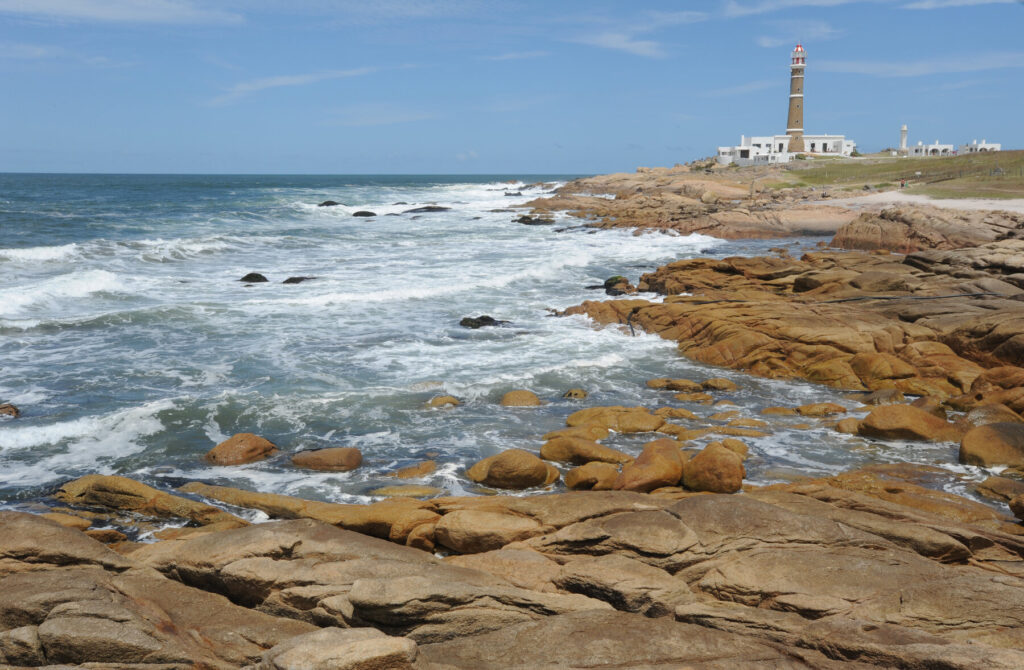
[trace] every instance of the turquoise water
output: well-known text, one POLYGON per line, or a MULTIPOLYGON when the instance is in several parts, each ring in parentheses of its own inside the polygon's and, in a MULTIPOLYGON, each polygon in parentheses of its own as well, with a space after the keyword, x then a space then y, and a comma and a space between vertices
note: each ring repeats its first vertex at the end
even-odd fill
MULTIPOLYGON (((559 427, 575 408, 601 404, 671 405, 671 396, 648 390, 642 382, 658 376, 729 376, 744 388, 732 396, 743 416, 756 417, 763 406, 837 399, 852 408, 858 403, 814 385, 759 380, 690 363, 658 337, 595 328, 583 318, 554 318, 549 313, 604 294, 585 288, 617 273, 633 278, 680 257, 761 253, 779 241, 732 243, 701 236, 635 235, 630 231, 584 229, 566 217, 553 226, 523 226, 508 208, 544 194, 569 177, 546 175, 452 176, 200 176, 0 175, 0 401, 18 404, 24 416, 0 422, 0 505, 39 499, 65 480, 91 472, 125 475, 166 487, 192 479, 329 500, 361 501, 395 468, 433 457, 441 468, 422 482, 458 493, 474 491, 461 474, 466 464, 509 447, 540 449, 540 434, 559 427), (206 465, 200 457, 218 442, 237 432, 256 432, 281 446, 282 455, 258 464, 226 468, 206 465), (352 445, 364 450, 364 467, 350 473, 313 473, 292 468, 287 457, 298 450, 352 445), (540 409, 506 409, 497 404, 503 392, 528 387, 548 402, 540 409), (470 330, 458 326, 461 317, 481 314, 510 321, 505 327, 470 330), (453 410, 424 410, 424 403, 437 394, 454 394, 466 402, 453 410), (584 387, 592 396, 583 403, 560 398, 569 387, 584 387), (269 282, 247 285, 237 280, 251 271, 265 274, 269 282), (450 208, 440 212, 408 212, 429 205, 450 208), (315 277, 299 284, 281 283, 292 276, 315 277), (376 217, 352 217, 358 210, 372 210, 376 217), (336 207, 317 207, 327 199, 343 203, 336 207)), ((797 431, 778 418, 771 437, 751 439, 750 481, 775 481, 783 470, 819 475, 867 462, 900 460, 952 464, 949 445, 881 445, 819 429, 797 431)), ((612 446, 638 451, 642 437, 615 436, 612 446)), ((796 248, 818 240, 795 240, 796 248)))

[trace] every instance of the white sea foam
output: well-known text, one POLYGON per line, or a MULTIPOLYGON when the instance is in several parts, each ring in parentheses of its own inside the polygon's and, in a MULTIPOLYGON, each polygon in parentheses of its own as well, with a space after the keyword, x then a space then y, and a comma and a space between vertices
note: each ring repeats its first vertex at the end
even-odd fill
POLYGON ((0 248, 0 262, 9 261, 20 263, 43 263, 58 260, 64 260, 77 254, 79 250, 79 245, 75 243, 57 246, 42 246, 22 248, 10 248, 6 249, 0 248))
POLYGON ((32 311, 58 308, 67 301, 73 301, 101 292, 123 292, 129 290, 128 285, 117 274, 104 270, 95 269, 60 275, 29 286, 16 286, 0 289, 0 317, 15 318, 29 315, 32 311))

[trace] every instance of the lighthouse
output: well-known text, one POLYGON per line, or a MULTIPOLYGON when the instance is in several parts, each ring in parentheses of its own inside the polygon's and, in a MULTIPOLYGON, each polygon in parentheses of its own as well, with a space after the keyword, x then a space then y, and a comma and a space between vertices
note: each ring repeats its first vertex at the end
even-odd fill
POLYGON ((806 65, 806 53, 801 44, 797 44, 791 55, 791 77, 788 118, 786 133, 789 137, 787 151, 791 153, 797 153, 805 151, 804 138, 803 110, 804 72, 806 65))

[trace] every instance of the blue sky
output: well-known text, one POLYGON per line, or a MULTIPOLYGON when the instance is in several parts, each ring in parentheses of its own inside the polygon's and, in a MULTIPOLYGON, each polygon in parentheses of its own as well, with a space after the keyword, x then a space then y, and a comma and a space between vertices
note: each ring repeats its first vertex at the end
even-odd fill
POLYGON ((1024 4, 1016 0, 731 0, 721 2, 557 0, 0 0, 0 72, 4 88, 0 116, 0 171, 264 173, 599 173, 681 162, 713 154, 718 145, 738 142, 739 135, 785 132, 789 52, 798 39, 808 50, 805 127, 808 132, 844 133, 869 152, 898 143, 898 126, 907 122, 912 142, 998 140, 1007 148, 1024 148, 1024 4))

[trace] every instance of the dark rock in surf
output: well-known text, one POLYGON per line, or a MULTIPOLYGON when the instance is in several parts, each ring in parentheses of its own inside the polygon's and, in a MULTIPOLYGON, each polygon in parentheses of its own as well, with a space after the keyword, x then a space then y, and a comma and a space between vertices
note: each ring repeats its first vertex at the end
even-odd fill
POLYGON ((375 212, 363 210, 352 213, 352 217, 374 217, 378 215, 375 212))
POLYGON ((286 284, 298 284, 308 280, 317 279, 313 276, 294 276, 286 279, 281 283, 286 284))
POLYGON ((465 317, 460 322, 460 326, 473 329, 490 326, 496 326, 507 323, 509 321, 497 320, 488 315, 482 315, 478 317, 465 317))
POLYGON ((508 197, 514 197, 523 196, 522 192, 504 192, 504 195, 508 197))
POLYGON ((339 202, 331 200, 327 200, 317 205, 320 207, 330 207, 342 205, 339 202))
POLYGON ((537 217, 526 215, 524 215, 514 220, 520 224, 529 225, 553 225, 555 221, 551 218, 543 217, 537 217))
POLYGON ((433 205, 429 205, 406 210, 402 213, 408 214, 411 213, 415 214, 422 213, 428 213, 448 211, 452 209, 450 207, 446 207, 433 205))
POLYGON ((20 415, 20 411, 14 404, 5 403, 0 405, 0 416, 8 416, 12 418, 18 418, 20 415))
POLYGON ((269 281, 264 275, 254 272, 250 272, 238 280, 242 282, 253 283, 267 282, 269 281))

